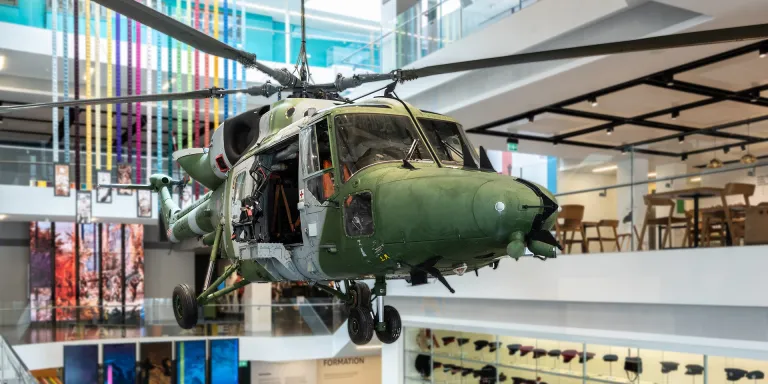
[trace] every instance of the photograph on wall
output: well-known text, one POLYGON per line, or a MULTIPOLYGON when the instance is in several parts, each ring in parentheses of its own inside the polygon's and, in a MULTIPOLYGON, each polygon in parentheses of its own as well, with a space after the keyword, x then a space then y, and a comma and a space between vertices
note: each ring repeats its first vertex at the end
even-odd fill
POLYGON ((126 313, 131 313, 133 317, 140 315, 135 312, 139 310, 143 304, 144 294, 144 226, 140 224, 127 224, 125 227, 125 296, 126 313))
POLYGON ((137 190, 137 216, 143 218, 152 218, 152 191, 148 190, 137 190))
POLYGON ((63 351, 63 355, 64 384, 94 383, 98 383, 98 345, 65 345, 63 351))
POLYGON ((48 321, 52 320, 52 312, 50 308, 52 297, 53 270, 52 265, 53 259, 52 254, 53 248, 53 234, 52 227, 50 222, 32 222, 30 225, 30 258, 29 273, 30 295, 30 313, 31 321, 48 321))
POLYGON ((54 223, 55 235, 55 267, 54 272, 55 276, 54 293, 56 312, 56 317, 57 321, 68 320, 74 320, 74 308, 76 304, 75 295, 75 257, 74 253, 75 245, 75 224, 66 222, 54 223))
POLYGON ((238 344, 238 339, 210 339, 210 350, 211 384, 218 384, 237 383, 239 379, 238 376, 239 359, 238 344))
POLYGON ((122 308, 123 292, 122 276, 123 266, 122 250, 123 246, 123 226, 120 224, 113 224, 105 223, 101 225, 102 234, 101 251, 101 267, 102 273, 101 280, 105 320, 121 317, 123 312, 122 308))
POLYGON ((56 164, 54 172, 55 172, 54 181, 54 195, 66 197, 70 196, 70 185, 69 164, 56 164))
MULTIPOLYGON (((107 204, 112 203, 112 188, 106 187, 97 187, 97 203, 103 203, 107 204)), ((97 174, 97 185, 103 185, 111 183, 111 172, 107 171, 99 171, 97 174)))
POLYGON ((139 380, 140 383, 165 384, 171 384, 172 380, 172 346, 171 342, 159 342, 155 343, 141 343, 140 347, 139 364, 141 368, 139 380))
MULTIPOLYGON (((132 184, 132 166, 129 164, 119 164, 117 170, 117 184, 132 184)), ((118 195, 132 195, 133 191, 130 189, 118 189, 118 195)))
POLYGON ((199 383, 201 384, 206 383, 206 340, 198 340, 196 341, 188 341, 176 342, 176 358, 177 384, 199 383))
POLYGON ((79 275, 79 282, 78 286, 79 294, 79 315, 81 320, 87 320, 98 318, 99 292, 99 260, 97 253, 98 247, 97 224, 80 224, 80 229, 79 234, 80 238, 78 259, 79 275))
POLYGON ((77 191, 77 223, 91 223, 92 206, 92 196, 90 191, 77 191))
POLYGON ((193 203, 193 190, 191 185, 186 185, 181 191, 181 193, 179 201, 179 205, 182 210, 192 205, 193 203))
POLYGON ((136 373, 135 369, 136 365, 136 344, 132 343, 127 343, 123 344, 103 344, 103 370, 104 382, 108 384, 135 384, 136 373))

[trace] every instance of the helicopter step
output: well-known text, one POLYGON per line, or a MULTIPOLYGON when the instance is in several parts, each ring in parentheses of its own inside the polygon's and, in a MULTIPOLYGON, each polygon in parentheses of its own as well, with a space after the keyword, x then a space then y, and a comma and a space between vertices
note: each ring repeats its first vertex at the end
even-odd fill
POLYGON ((242 260, 254 260, 267 270, 270 275, 279 280, 296 281, 302 281, 306 279, 298 270, 291 257, 290 253, 282 243, 246 243, 240 245, 239 251, 239 255, 242 260))

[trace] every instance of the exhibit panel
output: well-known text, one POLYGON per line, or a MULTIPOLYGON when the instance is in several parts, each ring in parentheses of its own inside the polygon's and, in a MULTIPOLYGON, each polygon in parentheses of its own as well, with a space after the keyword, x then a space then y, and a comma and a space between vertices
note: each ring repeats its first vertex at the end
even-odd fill
POLYGON ((439 330, 407 327, 404 331, 404 383, 521 383, 525 384, 628 383, 640 384, 697 383, 723 384, 736 381, 759 382, 768 368, 768 361, 764 361, 672 351, 646 349, 616 345, 589 344, 577 341, 563 341, 501 335, 493 335, 446 330, 439 330))

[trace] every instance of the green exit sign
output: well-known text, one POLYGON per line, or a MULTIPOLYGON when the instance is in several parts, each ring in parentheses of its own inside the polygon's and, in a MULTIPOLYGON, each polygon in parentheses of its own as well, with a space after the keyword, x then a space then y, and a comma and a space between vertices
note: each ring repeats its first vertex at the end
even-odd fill
POLYGON ((507 145, 508 151, 518 152, 518 143, 514 142, 508 142, 507 145))

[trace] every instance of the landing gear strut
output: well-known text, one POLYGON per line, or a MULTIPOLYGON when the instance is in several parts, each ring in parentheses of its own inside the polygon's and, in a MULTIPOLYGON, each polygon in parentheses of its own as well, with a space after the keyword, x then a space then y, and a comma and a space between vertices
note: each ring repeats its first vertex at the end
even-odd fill
POLYGON ((345 301, 349 311, 349 315, 347 324, 349 337, 356 345, 364 345, 371 341, 374 331, 380 341, 386 344, 394 343, 400 336, 402 329, 401 319, 397 310, 391 306, 385 306, 383 300, 386 295, 386 282, 384 277, 377 277, 373 291, 376 306, 374 311, 372 304, 371 291, 365 282, 344 281, 345 293, 341 291, 337 283, 336 289, 323 284, 315 284, 316 287, 333 295, 345 301))

